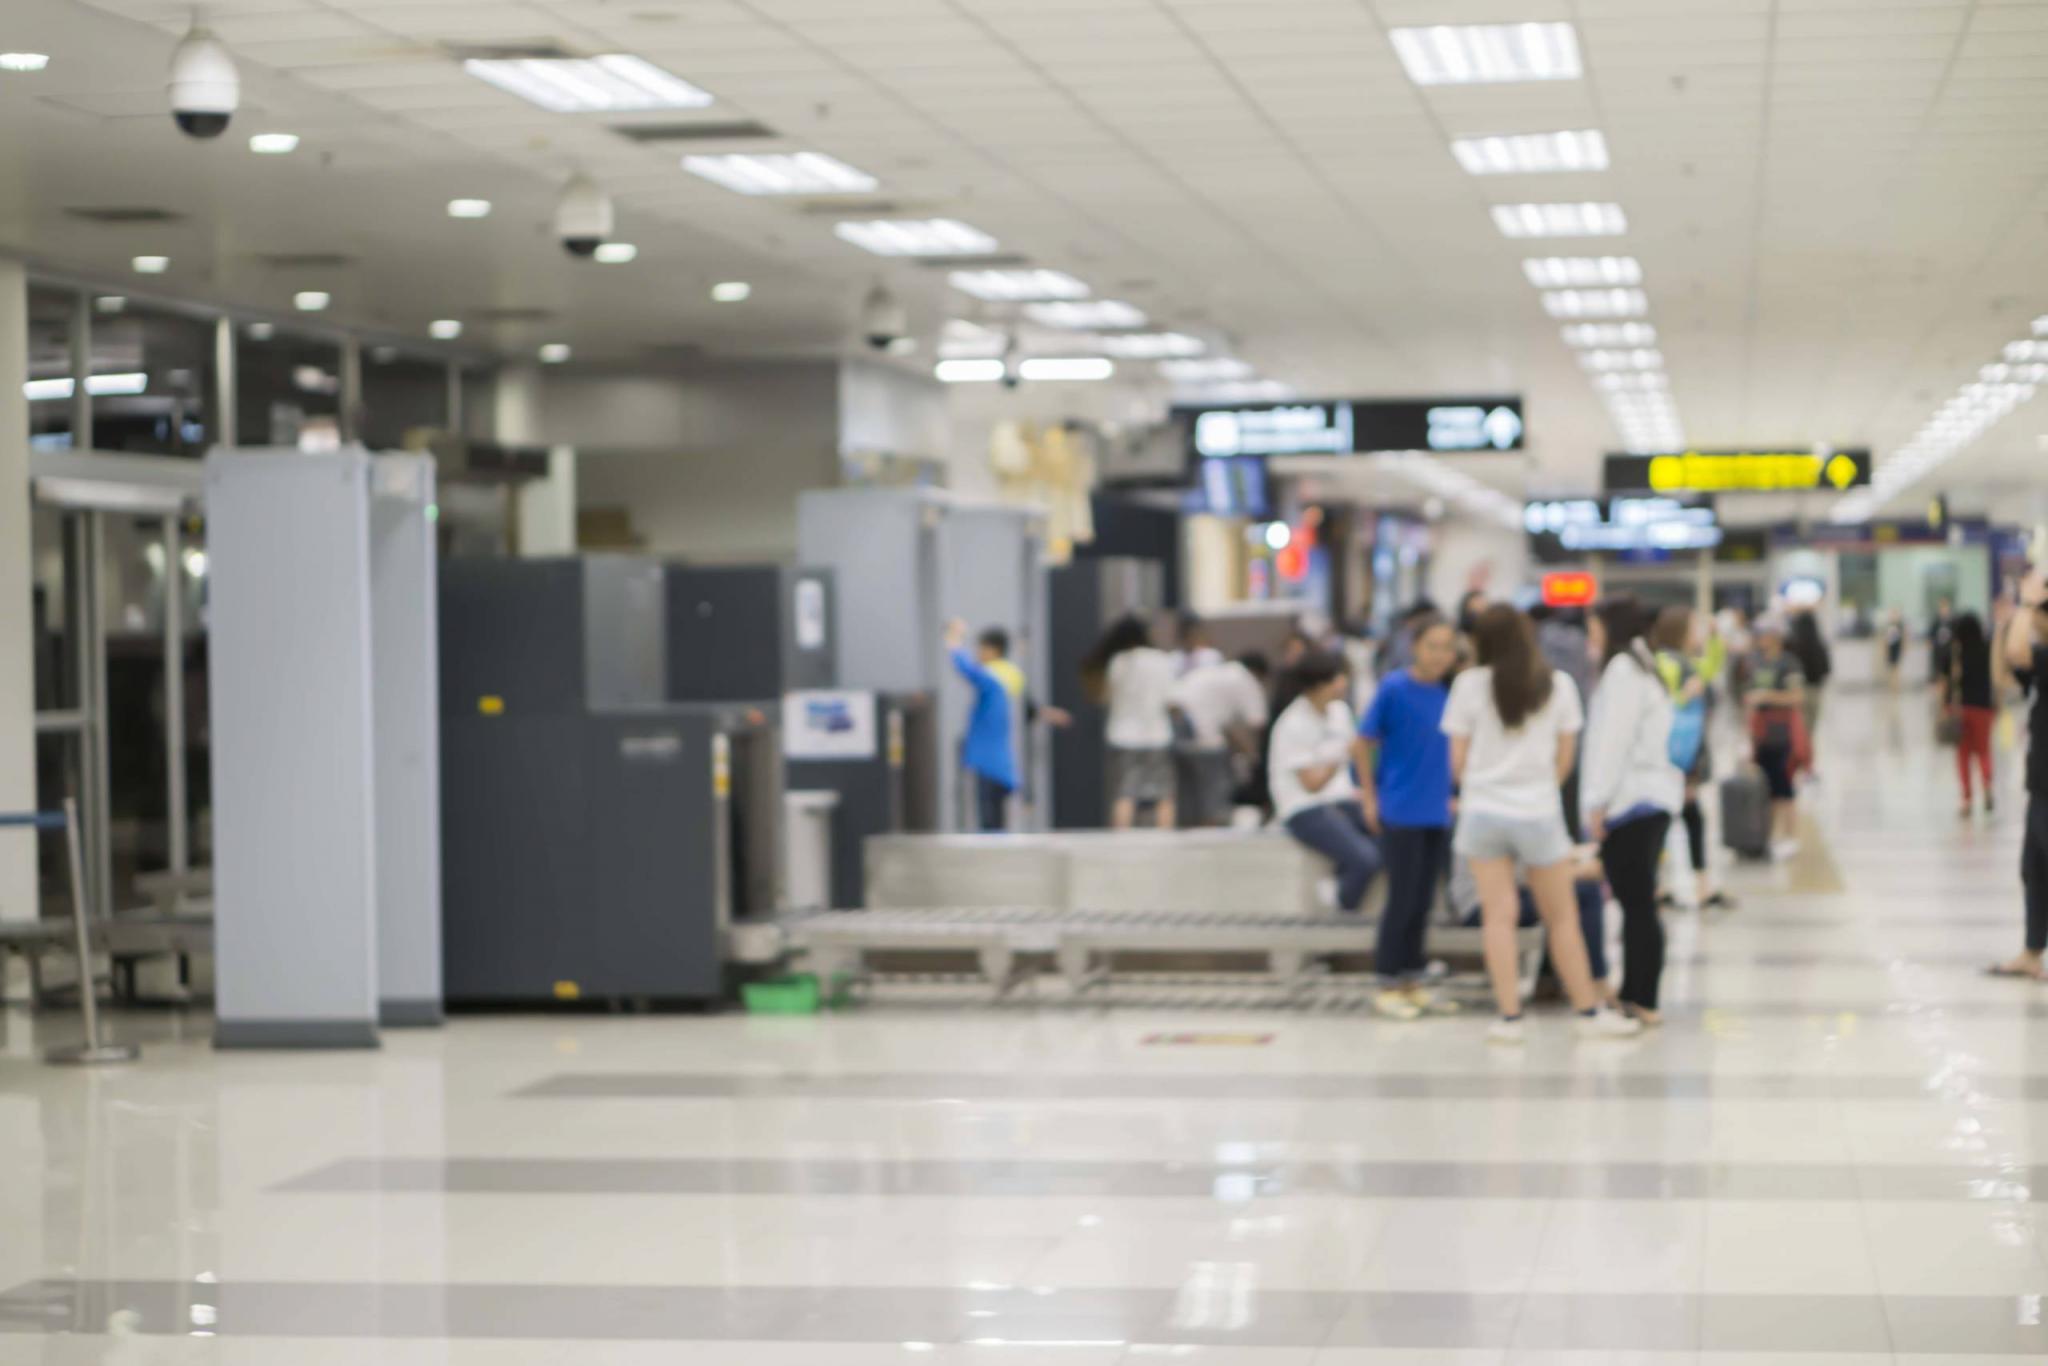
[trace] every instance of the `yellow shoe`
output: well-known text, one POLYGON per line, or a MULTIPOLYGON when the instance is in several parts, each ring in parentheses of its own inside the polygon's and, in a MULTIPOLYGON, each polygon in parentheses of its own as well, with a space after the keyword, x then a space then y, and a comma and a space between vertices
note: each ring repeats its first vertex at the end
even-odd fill
POLYGON ((1424 1012, 1423 1007, 1415 1002, 1407 991, 1399 989, 1389 989, 1381 992, 1375 997, 1374 1005, 1376 1012, 1389 1018, 1404 1021, 1412 1021, 1421 1017, 1424 1012))

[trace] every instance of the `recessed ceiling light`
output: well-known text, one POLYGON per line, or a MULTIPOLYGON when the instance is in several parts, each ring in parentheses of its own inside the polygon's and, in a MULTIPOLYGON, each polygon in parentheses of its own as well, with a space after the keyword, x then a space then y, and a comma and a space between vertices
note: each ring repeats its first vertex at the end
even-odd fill
POLYGON ((949 319, 942 327, 939 339, 939 353, 944 358, 983 358, 1003 355, 1008 348, 1009 340, 1005 333, 964 319, 949 319))
POLYGON ((1114 375, 1115 367, 1109 359, 1100 357, 1086 357, 1064 358, 1042 357, 1023 360, 1019 368, 1020 376, 1027 381, 1078 382, 1106 380, 1114 375))
POLYGON ((279 155, 291 153, 298 147, 300 140, 297 134, 278 132, 253 134, 249 139, 249 148, 253 153, 269 155, 279 155))
POLYGON ((974 297, 990 302, 1019 302, 1085 299, 1091 292, 1089 287, 1074 277, 1058 271, 1026 268, 953 271, 949 276, 949 283, 955 288, 974 297))
POLYGON ((835 236, 876 255, 899 257, 934 257, 990 254, 1000 249, 997 240, 966 224, 950 219, 911 220, 882 219, 841 222, 835 226, 835 236))
MULTIPOLYGON (((91 374, 86 381, 88 395, 133 396, 146 392, 148 375, 141 372, 91 374)), ((76 386, 72 376, 28 380, 23 384, 24 396, 33 402, 69 398, 74 394, 76 386)))
POLYGON ((728 281, 715 284, 710 291, 712 300, 722 303, 743 302, 751 296, 751 285, 744 281, 728 281))
POLYGON ((257 341, 266 341, 272 338, 275 332, 274 325, 266 321, 251 322, 246 329, 246 335, 251 339, 257 341))
POLYGON ((29 73, 42 71, 46 68, 50 60, 47 54, 30 52, 0 52, 0 71, 19 73, 29 73))
POLYGON ((1253 374, 1253 367, 1239 359, 1224 357, 1206 359, 1170 360, 1160 363, 1159 370, 1162 377, 1176 384, 1200 384, 1250 379, 1253 374))
POLYGON ((1108 334, 1094 338, 1092 344, 1108 355, 1119 359, 1140 360, 1161 360, 1170 358, 1199 356, 1208 348, 1200 338, 1177 332, 1108 334))
POLYGON ((1626 350, 1599 349, 1582 352, 1579 357, 1582 366, 1592 372, 1661 369, 1665 366, 1662 353, 1654 348, 1638 348, 1626 350))
POLYGON ((1490 136, 1454 140, 1452 152, 1466 172, 1475 175, 1601 171, 1609 167, 1608 151, 1603 134, 1595 129, 1544 133, 1490 136))
POLYGON ((112 295, 102 295, 95 298, 95 308, 98 313, 111 315, 123 312, 127 304, 127 300, 124 296, 112 295))
POLYGON ((1618 288, 1552 291, 1542 295, 1545 310, 1554 318, 1623 318, 1643 315, 1648 309, 1647 297, 1642 290, 1618 288))
POLYGON ((449 217, 460 219, 479 219, 487 217, 492 212, 492 202, 481 198, 456 198, 447 202, 447 213, 449 217))
POLYGON ((622 264, 632 262, 637 256, 638 250, 636 245, 631 243, 607 241, 598 245, 594 253, 595 261, 606 264, 622 264))
POLYGON ((373 361, 380 364, 388 364, 398 359, 400 353, 397 347, 389 345, 380 345, 372 348, 370 354, 373 361))
POLYGON ((463 62, 465 71, 527 101, 554 112, 627 112, 644 110, 705 107, 714 101, 709 93, 656 66, 630 54, 608 54, 590 58, 470 59, 463 62))
POLYGON ((935 378, 947 383, 995 382, 1003 379, 1006 372, 1005 362, 999 358, 956 358, 938 361, 934 369, 935 378))
POLYGON ((1657 341, 1657 330, 1652 324, 1637 322, 1623 323, 1590 323, 1569 325, 1560 330, 1566 344, 1573 347, 1603 347, 1608 348, 1654 346, 1657 341))
POLYGON ((138 273, 151 275, 162 274, 168 270, 170 263, 170 257, 159 255, 139 255, 132 258, 131 266, 138 273))
POLYGON ((568 361, 572 354, 572 348, 566 343, 555 342, 542 345, 539 349, 539 358, 543 363, 556 364, 568 361))
POLYGON ((439 340, 454 340, 460 338, 463 332, 463 323, 457 319, 438 319, 430 322, 428 329, 430 337, 439 340))
POLYGON ((1628 228, 1626 216, 1620 204, 1596 202, 1562 203, 1528 203, 1493 205, 1490 213, 1503 236, 1515 238, 1610 236, 1624 234, 1628 228))
POLYGON ((1596 386, 1604 390, 1613 391, 1664 390, 1669 388, 1669 379, 1664 373, 1653 371, 1627 373, 1609 373, 1598 375, 1595 379, 1596 386))
POLYGON ((300 311, 315 312, 324 310, 331 304, 331 296, 327 291, 309 290, 297 292, 294 296, 294 307, 300 311))
POLYGON ((1031 320, 1045 326, 1069 328, 1130 328, 1143 327, 1147 321, 1146 315, 1134 306, 1120 301, 1102 299, 1096 300, 1044 302, 1027 305, 1024 311, 1031 320))
POLYGON ((680 163, 685 170, 738 193, 753 195, 813 195, 872 192, 879 187, 879 180, 830 156, 814 152, 797 153, 697 155, 685 156, 680 163))
POLYGON ((1641 283, 1643 270, 1635 257, 1559 257, 1529 258, 1522 261, 1525 275, 1531 285, 1541 289, 1603 285, 1632 285, 1641 283))
POLYGON ((1389 35, 1408 77, 1418 85, 1491 83, 1575 79, 1584 73, 1574 26, 1569 22, 1529 22, 1513 24, 1443 25, 1392 29, 1389 35))

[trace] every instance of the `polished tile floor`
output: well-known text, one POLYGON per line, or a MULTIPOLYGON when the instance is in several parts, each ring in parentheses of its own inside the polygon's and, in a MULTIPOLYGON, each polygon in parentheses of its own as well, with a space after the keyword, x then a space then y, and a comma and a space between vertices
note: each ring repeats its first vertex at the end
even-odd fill
POLYGON ((126 1016, 118 1027, 149 1042, 142 1066, 88 1075, 42 1068, 33 1056, 67 1024, 0 1014, 0 1364, 354 1363, 1113 1366, 1501 1366, 1505 1363, 1957 1363, 2048 1359, 2040 1193, 2048 1199, 2048 989, 1979 974, 2018 939, 2016 772, 1997 818, 1958 821, 1947 758, 1930 747, 1920 704, 1843 696, 1831 705, 1806 849, 1790 867, 1736 874, 1739 912, 1674 916, 1667 1028, 1632 1044, 1575 1044, 1559 1019, 1538 1018, 1525 1053, 1487 1049, 1480 1016, 1393 1024, 1352 1014, 888 1005, 821 1019, 494 1017, 390 1037, 381 1053, 331 1056, 214 1054, 202 1018, 126 1016))

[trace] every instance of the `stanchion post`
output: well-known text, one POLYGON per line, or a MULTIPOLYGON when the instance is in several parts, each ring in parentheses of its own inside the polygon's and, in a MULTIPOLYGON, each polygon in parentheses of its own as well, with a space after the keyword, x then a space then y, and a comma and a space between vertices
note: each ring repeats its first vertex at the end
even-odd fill
POLYGON ((106 1044, 101 1041, 84 886, 84 867, 79 834, 77 803, 73 797, 64 798, 63 813, 72 896, 72 909, 78 970, 78 989, 86 1039, 82 1045, 49 1050, 45 1055, 46 1062, 69 1065, 94 1065, 132 1061, 139 1057, 139 1049, 133 1045, 106 1044))

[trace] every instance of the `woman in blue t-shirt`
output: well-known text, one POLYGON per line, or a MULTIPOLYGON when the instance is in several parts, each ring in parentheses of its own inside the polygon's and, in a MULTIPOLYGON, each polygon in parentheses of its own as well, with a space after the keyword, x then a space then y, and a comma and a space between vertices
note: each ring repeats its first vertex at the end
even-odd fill
POLYGON ((1388 896, 1378 933, 1375 966, 1384 986, 1375 1003, 1381 1014, 1412 1020, 1438 1003, 1420 984, 1425 970, 1427 924, 1448 863, 1452 788, 1449 742, 1441 727, 1448 689, 1444 680, 1456 659, 1457 639, 1451 623, 1432 615, 1413 624, 1411 663, 1383 678, 1359 729, 1370 760, 1371 779, 1360 792, 1369 828, 1380 838, 1388 879, 1388 896))

